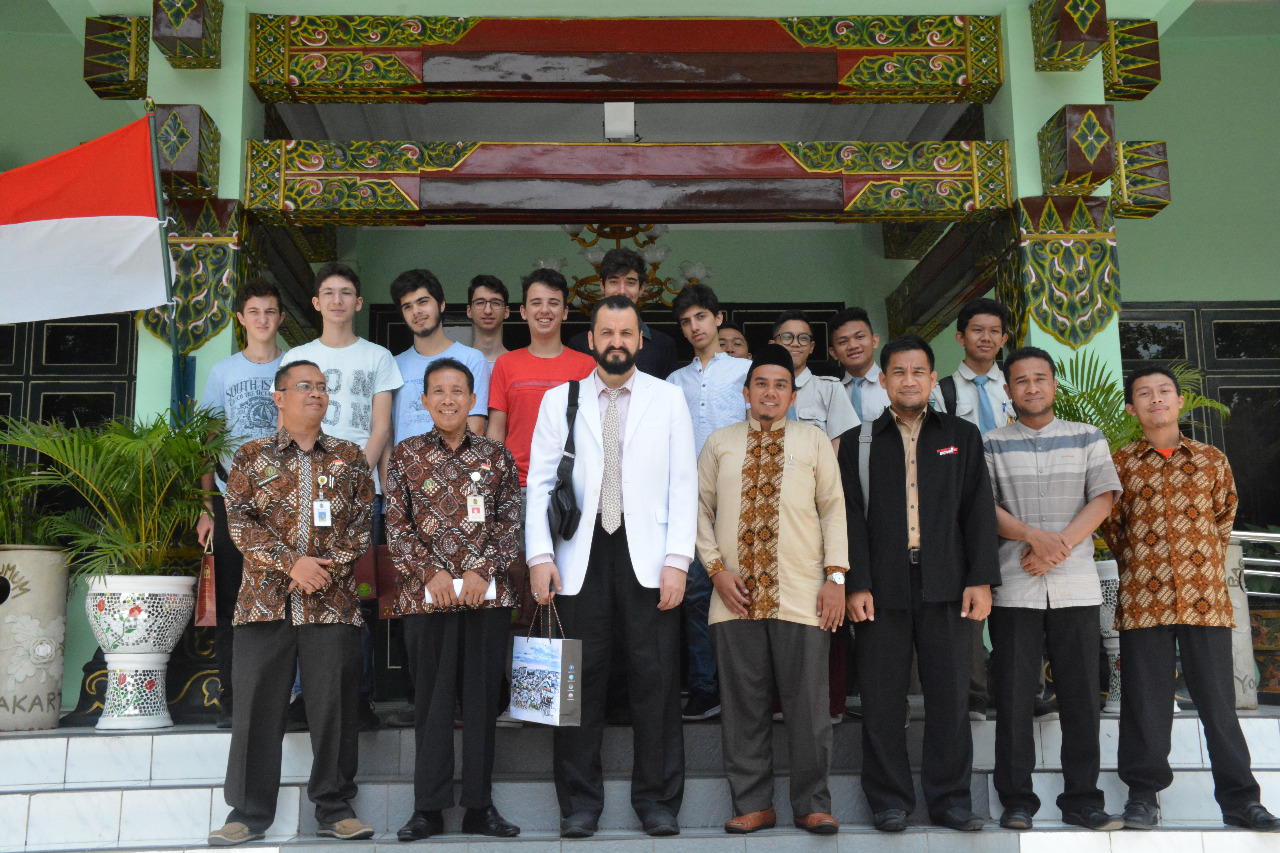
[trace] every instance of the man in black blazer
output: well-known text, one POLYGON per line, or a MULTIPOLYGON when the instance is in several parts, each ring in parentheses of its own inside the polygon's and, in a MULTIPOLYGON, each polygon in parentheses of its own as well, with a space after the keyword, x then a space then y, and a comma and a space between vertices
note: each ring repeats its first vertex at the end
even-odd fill
POLYGON ((919 335, 905 335, 887 344, 881 351, 881 378, 891 403, 879 418, 845 433, 838 453, 847 510, 851 570, 847 596, 847 614, 858 625, 857 659, 863 699, 863 770, 861 780, 877 829, 891 832, 905 830, 915 799, 902 720, 913 650, 917 653, 926 709, 922 787, 932 823, 963 831, 981 830, 984 820, 972 813, 970 792, 972 745, 967 709, 972 633, 967 620, 985 620, 991 608, 991 586, 1000 584, 995 509, 979 430, 965 420, 929 409, 929 393, 937 380, 932 349, 919 335), (869 430, 869 498, 864 496, 860 466, 862 431, 869 430))

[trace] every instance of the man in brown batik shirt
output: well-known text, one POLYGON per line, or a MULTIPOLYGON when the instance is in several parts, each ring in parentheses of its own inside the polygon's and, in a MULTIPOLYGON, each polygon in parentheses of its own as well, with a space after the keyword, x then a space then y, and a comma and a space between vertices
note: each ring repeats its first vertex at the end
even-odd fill
POLYGON ((414 812, 397 834, 401 841, 417 841, 443 832, 442 809, 454 807, 454 715, 456 700, 461 699, 463 756, 461 796, 463 833, 503 837, 517 836, 519 828, 504 820, 491 803, 491 783, 496 719, 499 713, 511 610, 517 604, 509 571, 519 552, 518 530, 523 514, 518 470, 512 454, 499 442, 467 431, 467 416, 476 403, 474 375, 464 363, 448 357, 433 360, 425 369, 422 403, 434 423, 430 432, 401 440, 391 456, 386 487, 388 533, 398 581, 396 612, 402 616, 409 665, 415 686, 415 730, 414 812))
POLYGON ((243 445, 235 457, 225 493, 231 537, 244 556, 244 574, 234 618, 235 702, 224 799, 233 808, 224 826, 208 835, 211 846, 230 846, 261 838, 274 820, 280 777, 281 746, 296 663, 301 669, 310 715, 313 761, 308 793, 316 808, 317 835, 347 840, 371 837, 374 829, 358 820, 350 804, 357 790, 354 780, 358 756, 358 691, 361 672, 360 613, 352 564, 369 547, 374 488, 370 470, 359 445, 323 434, 320 427, 329 402, 324 375, 313 362, 298 361, 281 368, 275 375, 273 399, 282 416, 279 433, 243 445))

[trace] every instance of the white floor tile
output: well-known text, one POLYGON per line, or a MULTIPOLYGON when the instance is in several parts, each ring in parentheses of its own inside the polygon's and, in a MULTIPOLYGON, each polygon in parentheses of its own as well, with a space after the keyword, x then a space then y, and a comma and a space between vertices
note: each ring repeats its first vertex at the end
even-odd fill
POLYGON ((0 776, 0 790, 23 790, 45 788, 61 788, 65 780, 67 738, 59 737, 0 737, 0 766, 4 771, 0 776))
POLYGON ((95 786, 140 784, 150 780, 152 736, 126 735, 118 736, 100 735, 93 737, 76 737, 68 740, 66 782, 68 786, 91 784, 95 786))
MULTIPOLYGON (((1206 849, 1203 833, 1192 831, 1164 831, 1126 832, 1122 831, 1111 833, 1111 853, 1205 853, 1206 849)), ((1214 851, 1229 850, 1233 853, 1240 853, 1234 846, 1220 847, 1216 844, 1208 848, 1214 851)))
POLYGON ((0 850, 4 853, 24 850, 29 802, 29 796, 25 794, 0 795, 0 825, 4 830, 0 835, 0 850))
POLYGON ((230 732, 201 732, 203 733, 155 735, 152 740, 151 779, 160 782, 206 782, 212 785, 224 782, 231 736, 230 732))
POLYGON ((996 723, 992 721, 971 723, 973 747, 973 769, 978 770, 990 770, 994 768, 995 733, 996 723))
POLYGON ((1117 766, 1118 760, 1118 752, 1119 732, 1118 719, 1111 719, 1103 718, 1100 723, 1099 738, 1101 768, 1114 770, 1117 766))
POLYGON ((171 789, 130 790, 123 791, 120 824, 120 843, 125 844, 191 844, 203 841, 209 832, 211 788, 175 788, 171 789))
POLYGON ((1197 717, 1179 717, 1174 719, 1171 732, 1171 748, 1168 762, 1175 770, 1179 768, 1195 768, 1208 767, 1207 757, 1202 745, 1202 727, 1197 717))
POLYGON ((68 791, 31 794, 27 828, 27 846, 33 850, 76 849, 114 845, 118 839, 121 796, 121 791, 68 791))
POLYGON ((1207 832, 1203 833, 1205 853, 1276 853, 1280 848, 1280 842, 1274 833, 1261 833, 1238 829, 1225 829, 1221 831, 1207 832))
POLYGON ((1046 721, 1035 725, 1039 733, 1041 744, 1040 748, 1041 760, 1037 766, 1046 769, 1057 769, 1061 767, 1061 752, 1062 740, 1060 723, 1056 721, 1046 721))
POLYGON ((1175 772, 1172 784, 1159 795, 1162 819, 1174 821, 1206 821, 1217 822, 1221 820, 1221 810, 1213 796, 1214 786, 1211 772, 1207 770, 1175 772))
POLYGON ((312 765, 312 750, 309 732, 295 732, 286 734, 283 741, 282 750, 281 776, 283 780, 294 782, 304 782, 309 779, 312 765))
POLYGON ((1274 718, 1242 718, 1240 723, 1248 744, 1254 768, 1280 768, 1280 721, 1274 718))
POLYGON ((1110 836, 1115 833, 1096 833, 1081 829, 1045 832, 1018 833, 1020 853, 1111 853, 1110 836))
MULTIPOLYGON (((291 838, 298 834, 300 810, 302 801, 306 799, 305 794, 302 789, 294 786, 282 786, 278 796, 276 815, 275 821, 266 833, 266 839, 271 840, 278 840, 291 838)), ((307 800, 307 807, 312 808, 311 804, 307 800)), ((214 796, 221 796, 220 792, 216 792, 214 796)))

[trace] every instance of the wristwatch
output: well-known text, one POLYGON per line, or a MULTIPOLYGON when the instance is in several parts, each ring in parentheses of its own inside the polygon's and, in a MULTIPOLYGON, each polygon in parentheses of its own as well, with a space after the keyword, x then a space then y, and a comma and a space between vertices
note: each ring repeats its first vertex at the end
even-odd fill
POLYGON ((845 582, 845 574, 842 572, 834 572, 827 575, 827 580, 843 586, 845 582))

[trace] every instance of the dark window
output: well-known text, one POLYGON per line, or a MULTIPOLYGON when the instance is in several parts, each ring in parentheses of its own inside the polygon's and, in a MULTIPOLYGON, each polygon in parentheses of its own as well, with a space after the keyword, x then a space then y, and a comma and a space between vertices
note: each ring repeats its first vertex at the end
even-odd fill
POLYGON ((45 323, 44 336, 43 363, 47 366, 61 365, 66 366, 115 365, 119 360, 119 326, 114 323, 51 323, 45 323))
POLYGON ((1219 359, 1280 359, 1280 320, 1215 320, 1212 325, 1215 356, 1219 359))
POLYGON ((39 420, 45 422, 56 420, 66 424, 77 424, 81 426, 93 426, 114 418, 116 407, 116 393, 109 392, 49 392, 41 394, 40 401, 39 420))
POLYGON ((17 363, 17 354, 16 350, 17 332, 16 326, 11 325, 0 325, 0 366, 11 367, 17 363))
POLYGON ((1216 397, 1231 409, 1232 415, 1222 424, 1223 448, 1232 462, 1239 502, 1235 529, 1245 529, 1246 525, 1264 527, 1277 521, 1276 508, 1280 507, 1280 387, 1275 385, 1244 387, 1234 384, 1218 386, 1216 397))
POLYGON ((1122 320, 1119 329, 1122 358, 1126 360, 1185 360, 1187 356, 1186 329, 1183 322, 1177 321, 1122 320))

